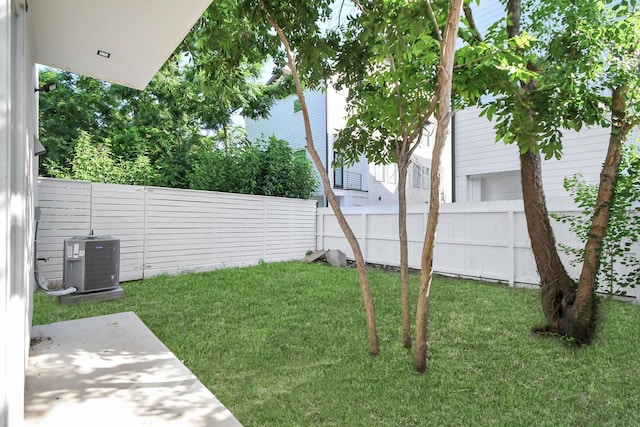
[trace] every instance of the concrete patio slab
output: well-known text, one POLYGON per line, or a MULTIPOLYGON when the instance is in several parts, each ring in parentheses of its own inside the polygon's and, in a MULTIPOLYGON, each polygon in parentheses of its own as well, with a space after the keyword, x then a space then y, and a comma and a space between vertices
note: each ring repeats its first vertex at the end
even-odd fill
POLYGON ((236 427, 241 425, 221 403, 175 356, 144 324, 133 312, 115 314, 33 327, 33 339, 26 379, 25 427, 48 426, 107 426, 111 427, 144 426, 236 427))

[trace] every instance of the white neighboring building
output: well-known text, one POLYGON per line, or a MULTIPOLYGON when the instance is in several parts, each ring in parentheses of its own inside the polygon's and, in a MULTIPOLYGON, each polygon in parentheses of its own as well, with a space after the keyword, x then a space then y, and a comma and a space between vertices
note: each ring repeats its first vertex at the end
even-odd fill
MULTIPOLYGON (((496 143, 493 125, 488 119, 480 116, 477 107, 456 112, 452 124, 452 131, 454 163, 454 189, 453 202, 467 202, 522 199, 520 173, 519 152, 516 144, 506 145, 501 141, 496 143)), ((596 126, 589 128, 584 128, 579 132, 564 130, 562 159, 542 160, 542 176, 546 197, 550 204, 560 200, 570 200, 570 196, 563 186, 564 178, 580 173, 588 183, 597 184, 608 145, 609 129, 596 126)), ((500 0, 483 0, 482 5, 472 6, 475 21, 481 33, 485 33, 488 27, 505 16, 505 7, 500 0)))
MULTIPOLYGON (((444 151, 441 176, 443 182, 441 199, 446 202, 472 202, 522 199, 518 146, 496 142, 493 124, 484 117, 480 117, 478 109, 471 108, 456 112, 452 121, 450 138, 444 151)), ((397 205, 397 174, 393 165, 379 166, 368 164, 364 158, 357 164, 342 171, 332 168, 333 150, 333 135, 344 126, 346 110, 345 96, 329 86, 326 92, 311 91, 306 93, 316 148, 322 157, 324 167, 328 170, 330 179, 342 206, 379 205, 397 205)), ((562 185, 565 178, 580 172, 588 183, 599 183, 599 175, 608 144, 609 129, 591 126, 580 131, 564 131, 562 159, 542 160, 543 180, 546 196, 550 204, 561 200, 566 201, 571 198, 562 185)), ((274 135, 289 142, 292 147, 302 148, 306 145, 302 114, 295 109, 296 97, 290 96, 274 104, 269 118, 256 121, 246 119, 246 128, 249 139, 274 135)), ((429 198, 429 170, 431 161, 432 139, 426 139, 414 156, 407 183, 407 204, 424 204, 429 198)), ((476 24, 483 34, 490 25, 505 15, 505 9, 500 0, 484 0, 480 6, 473 6, 476 24)), ((321 202, 319 206, 326 206, 321 187, 317 197, 321 202)))
MULTIPOLYGON (((468 202, 522 199, 518 145, 506 145, 502 142, 495 142, 495 133, 492 123, 484 117, 480 117, 478 109, 473 108, 456 112, 453 124, 453 132, 455 167, 455 187, 454 202, 468 202)), ((542 176, 546 197, 551 204, 555 200, 567 200, 570 196, 563 186, 564 178, 579 173, 591 184, 597 184, 607 149, 609 136, 609 129, 598 127, 590 127, 578 132, 565 130, 563 140, 563 154, 561 160, 553 159, 542 161, 542 176)))
MULTIPOLYGON (((363 155, 357 164, 342 168, 333 168, 334 152, 333 143, 338 132, 344 127, 346 120, 346 96, 329 85, 326 91, 306 91, 305 96, 310 116, 314 143, 341 206, 397 205, 397 170, 395 165, 379 165, 369 164, 363 155)), ((273 135, 288 142, 292 148, 305 148, 306 142, 303 119, 296 96, 292 95, 277 102, 271 109, 269 118, 256 120, 246 119, 245 124, 248 139, 252 140, 273 135)), ((433 136, 428 137, 424 136, 421 145, 413 156, 407 179, 407 204, 425 204, 429 198, 429 182, 433 136)), ((451 201, 451 145, 447 143, 443 157, 441 198, 445 201, 451 201)), ((320 206, 327 206, 321 185, 314 198, 320 201, 320 206)))

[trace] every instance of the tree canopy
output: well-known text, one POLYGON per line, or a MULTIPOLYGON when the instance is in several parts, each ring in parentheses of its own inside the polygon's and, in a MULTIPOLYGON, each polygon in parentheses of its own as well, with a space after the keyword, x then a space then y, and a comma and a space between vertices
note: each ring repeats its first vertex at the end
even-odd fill
POLYGON ((477 105, 488 118, 494 120, 497 139, 519 146, 524 208, 530 240, 540 279, 543 311, 548 323, 535 331, 567 336, 579 343, 589 342, 593 337, 596 309, 594 294, 605 234, 609 223, 624 145, 630 130, 639 122, 639 74, 640 14, 635 1, 584 0, 579 2, 567 0, 506 0, 504 16, 482 35, 475 26, 471 8, 465 8, 466 29, 463 33, 467 44, 459 50, 454 85, 461 105, 477 105), (609 142, 585 245, 582 269, 578 283, 569 277, 559 255, 547 208, 542 181, 541 156, 561 158, 562 152, 562 132, 567 129, 578 130, 587 125, 598 125, 611 128, 609 142))
POLYGON ((517 144, 522 152, 540 152, 547 158, 561 158, 563 130, 580 130, 583 126, 594 125, 610 126, 611 89, 617 86, 630 85, 627 97, 631 105, 637 105, 638 61, 636 51, 639 15, 634 1, 586 0, 582 1, 558 0, 538 0, 534 1, 509 1, 507 6, 517 4, 518 22, 511 22, 512 10, 506 10, 501 19, 491 25, 485 34, 481 34, 473 23, 471 9, 467 8, 466 28, 462 34, 466 43, 456 54, 454 89, 458 106, 477 105, 490 120, 495 120, 496 140, 517 144), (518 34, 509 34, 508 30, 518 24, 518 34))
POLYGON ((57 83, 57 89, 40 97, 40 139, 48 152, 41 163, 41 174, 48 176, 92 180, 107 182, 187 188, 191 187, 248 193, 308 198, 313 194, 316 184, 309 176, 310 162, 281 141, 253 142, 246 141, 244 134, 233 129, 232 115, 238 112, 250 117, 266 116, 270 107, 277 98, 290 92, 290 83, 288 78, 270 86, 258 80, 262 64, 242 62, 232 78, 209 80, 207 69, 190 62, 188 49, 196 36, 192 34, 152 80, 145 90, 140 91, 59 70, 45 69, 40 72, 40 81, 57 83), (248 179, 241 172, 249 173, 250 163, 259 158, 263 164, 270 155, 281 161, 268 168, 262 165, 258 172, 265 175, 248 179), (238 171, 234 173, 205 168, 228 167, 234 164, 238 171), (238 181, 223 183, 215 178, 224 177, 238 181), (284 183, 266 182, 285 178, 290 182, 284 183), (300 180, 291 179, 290 174, 299 174, 300 180), (214 158, 227 163, 211 162, 214 158))

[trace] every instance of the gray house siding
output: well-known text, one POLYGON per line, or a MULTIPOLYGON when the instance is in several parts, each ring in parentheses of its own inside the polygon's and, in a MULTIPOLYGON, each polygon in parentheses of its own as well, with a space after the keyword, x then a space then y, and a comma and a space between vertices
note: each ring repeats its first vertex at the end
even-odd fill
MULTIPOLYGON (((306 138, 302 111, 294 111, 294 105, 297 100, 296 95, 291 95, 273 105, 269 118, 257 120, 247 119, 245 123, 248 139, 252 141, 263 137, 267 138, 273 135, 288 142, 292 148, 306 148, 306 138), (271 118, 278 118, 272 121, 271 118)), ((323 162, 323 167, 327 168, 327 138, 326 97, 324 93, 317 91, 310 91, 305 93, 305 97, 310 117, 314 145, 323 162)))

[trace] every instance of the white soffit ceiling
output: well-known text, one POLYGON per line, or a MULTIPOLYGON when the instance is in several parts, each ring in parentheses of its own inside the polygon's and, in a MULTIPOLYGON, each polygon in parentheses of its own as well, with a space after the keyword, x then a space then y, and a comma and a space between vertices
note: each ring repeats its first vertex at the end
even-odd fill
POLYGON ((149 82, 184 38, 212 0, 29 0, 28 12, 31 26, 35 62, 40 64, 73 72, 142 90, 149 82))

